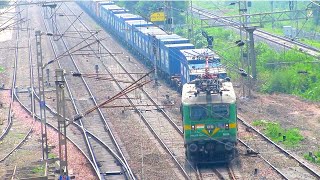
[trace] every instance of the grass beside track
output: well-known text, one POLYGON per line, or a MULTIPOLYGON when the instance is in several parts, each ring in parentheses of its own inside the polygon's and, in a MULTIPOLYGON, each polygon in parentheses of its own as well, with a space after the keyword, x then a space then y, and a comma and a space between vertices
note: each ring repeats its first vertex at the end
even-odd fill
POLYGON ((298 128, 294 128, 286 129, 282 128, 280 124, 276 122, 272 122, 263 120, 257 120, 253 122, 253 125, 256 126, 262 127, 263 131, 267 137, 268 136, 273 141, 277 143, 281 143, 285 145, 287 147, 296 147, 300 145, 300 143, 304 138, 300 133, 299 129, 298 128))

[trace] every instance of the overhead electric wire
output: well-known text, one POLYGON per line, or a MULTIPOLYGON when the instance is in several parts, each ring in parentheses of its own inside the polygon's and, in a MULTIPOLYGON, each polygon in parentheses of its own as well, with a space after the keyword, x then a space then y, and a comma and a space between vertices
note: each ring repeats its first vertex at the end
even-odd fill
POLYGON ((72 122, 76 121, 89 114, 98 108, 99 108, 113 101, 119 97, 120 97, 134 90, 139 88, 148 83, 152 81, 152 80, 145 81, 141 83, 140 81, 144 78, 148 76, 155 70, 152 70, 141 77, 133 83, 125 88, 121 91, 109 99, 101 103, 96 106, 89 109, 82 114, 79 114, 74 117, 72 121, 72 122))

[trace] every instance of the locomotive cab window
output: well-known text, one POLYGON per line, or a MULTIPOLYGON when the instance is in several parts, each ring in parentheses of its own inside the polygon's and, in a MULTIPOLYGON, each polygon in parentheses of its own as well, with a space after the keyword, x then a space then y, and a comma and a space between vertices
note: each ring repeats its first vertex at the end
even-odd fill
POLYGON ((201 120, 205 119, 208 115, 207 111, 207 107, 205 106, 191 106, 190 109, 190 119, 193 120, 201 120))
POLYGON ((222 119, 222 118, 226 118, 229 117, 229 104, 215 104, 213 105, 212 106, 211 113, 212 117, 222 119))

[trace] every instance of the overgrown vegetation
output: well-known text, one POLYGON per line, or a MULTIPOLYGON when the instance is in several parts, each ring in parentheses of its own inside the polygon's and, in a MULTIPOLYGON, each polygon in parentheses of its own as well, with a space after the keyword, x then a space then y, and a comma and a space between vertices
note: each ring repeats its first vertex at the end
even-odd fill
POLYGON ((32 169, 32 173, 37 174, 44 174, 45 168, 45 166, 44 165, 40 165, 32 169))
MULTIPOLYGON (((255 46, 257 65, 258 80, 256 84, 257 91, 268 93, 284 93, 296 95, 306 99, 315 101, 320 100, 320 75, 318 72, 320 65, 317 59, 299 52, 299 50, 290 50, 285 47, 271 47, 264 43, 255 42, 255 46)), ((241 61, 240 52, 240 48, 235 46, 234 42, 240 39, 239 33, 224 27, 201 28, 199 19, 193 19, 193 36, 183 24, 176 23, 175 33, 190 39, 193 44, 198 48, 203 48, 207 46, 207 42, 202 33, 203 30, 209 35, 214 37, 213 49, 223 57, 222 63, 227 65, 229 75, 234 79, 240 77, 237 72, 237 68, 242 68, 248 71, 247 67, 249 63, 245 56, 241 61)), ((148 16, 151 12, 155 11, 163 6, 163 2, 131 1, 125 3, 121 1, 119 2, 136 11, 143 12, 148 16)), ((236 6, 229 6, 230 2, 224 1, 211 3, 201 2, 194 2, 194 5, 201 5, 213 10, 234 14, 238 13, 236 6)), ((270 6, 269 2, 252 2, 252 9, 268 12, 270 6)), ((275 2, 274 10, 285 9, 288 3, 286 2, 275 2)), ((177 9, 185 9, 187 4, 178 3, 174 4, 177 9)), ((276 22, 274 26, 282 27, 283 23, 276 22)), ((282 29, 272 30, 278 34, 282 33, 282 29)), ((264 26, 272 31, 271 23, 264 26)), ((320 46, 320 43, 314 41, 315 46, 320 46)), ((246 44, 243 49, 246 53, 246 44)), ((191 23, 191 18, 188 18, 190 25, 191 23)), ((184 14, 180 12, 175 14, 184 14)), ((311 40, 304 40, 309 42, 311 40)))
MULTIPOLYGON (((277 47, 276 50, 264 43, 259 43, 255 42, 255 47, 257 63, 258 81, 256 85, 260 88, 256 90, 266 93, 282 93, 293 94, 309 100, 320 100, 320 74, 317 72, 320 67, 319 61, 313 57, 300 52, 297 50, 290 50, 285 47, 277 47)), ((233 47, 236 40, 240 39, 239 34, 234 32, 234 31, 219 27, 201 29, 199 25, 194 25, 194 40, 193 42, 197 48, 201 48, 207 45, 206 39, 200 34, 204 30, 210 35, 214 36, 214 50, 218 52, 225 60, 221 63, 228 65, 230 76, 234 79, 236 74, 235 69, 243 66, 246 71, 248 62, 245 57, 243 62, 241 62, 240 55, 240 47, 233 47)), ((178 29, 177 33, 185 37, 188 36, 186 29, 178 29)), ((194 20, 195 24, 200 24, 198 20, 194 20)), ((246 47, 244 47, 244 52, 246 52, 246 47)))
POLYGON ((279 123, 262 120, 257 120, 253 122, 254 127, 255 126, 259 126, 263 128, 263 131, 265 134, 267 136, 272 140, 275 142, 279 143, 280 142, 286 146, 289 147, 294 147, 299 146, 299 144, 304 138, 300 133, 299 129, 298 128, 294 128, 286 129, 282 128, 279 123))
MULTIPOLYGON (((118 4, 125 7, 136 14, 138 14, 148 19, 152 13, 162 11, 167 11, 168 16, 173 16, 174 25, 175 24, 181 24, 185 23, 185 16, 187 15, 183 14, 186 12, 188 5, 188 1, 165 1, 166 3, 165 5, 163 1, 119 1, 118 4), (171 6, 173 8, 168 8, 171 6)), ((158 23, 163 25, 163 22, 158 23)))
MULTIPOLYGON (((294 28, 298 28, 298 33, 301 33, 301 31, 314 32, 320 32, 320 6, 315 3, 308 2, 304 1, 291 1, 293 3, 291 6, 292 10, 296 9, 299 10, 304 10, 309 7, 309 11, 306 14, 310 15, 312 11, 313 17, 305 18, 303 15, 303 18, 297 21, 293 20, 285 21, 274 21, 272 24, 272 19, 266 16, 263 18, 267 19, 268 18, 270 22, 265 22, 262 24, 251 24, 257 26, 258 26, 262 29, 271 33, 280 35, 284 35, 283 26, 291 26, 294 28)), ((290 1, 257 1, 251 1, 251 6, 247 8, 247 13, 250 14, 268 12, 273 12, 290 11, 290 1)), ((194 1, 194 5, 208 9, 225 16, 239 15, 239 6, 238 2, 234 3, 231 6, 230 3, 236 1, 222 0, 220 1, 216 1, 211 3, 199 1, 194 1)), ((310 40, 300 40, 307 44, 318 48, 316 41, 313 41, 310 36, 310 40)), ((259 16, 255 17, 250 17, 250 21, 255 22, 259 21, 259 16)), ((241 8, 244 9, 244 3, 241 3, 241 8)), ((280 14, 278 12, 277 18, 280 14)), ((282 17, 288 17, 283 15, 282 15, 282 17)))
POLYGON ((304 154, 304 158, 311 162, 315 163, 319 165, 320 165, 320 150, 313 152, 304 154))
POLYGON ((55 154, 51 153, 48 154, 48 159, 53 159, 57 157, 55 154))

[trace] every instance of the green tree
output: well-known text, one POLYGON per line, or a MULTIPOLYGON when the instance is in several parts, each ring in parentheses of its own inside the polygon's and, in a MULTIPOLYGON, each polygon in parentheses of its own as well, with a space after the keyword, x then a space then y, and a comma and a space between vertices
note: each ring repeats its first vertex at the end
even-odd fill
POLYGON ((131 11, 136 14, 138 14, 148 19, 152 13, 160 11, 164 11, 165 6, 168 18, 172 13, 173 17, 174 24, 184 24, 185 22, 185 17, 184 12, 186 12, 188 7, 188 2, 186 1, 166 1, 166 5, 161 1, 121 1, 118 3, 120 6, 124 6, 131 11), (167 5, 171 4, 171 8, 167 5))

